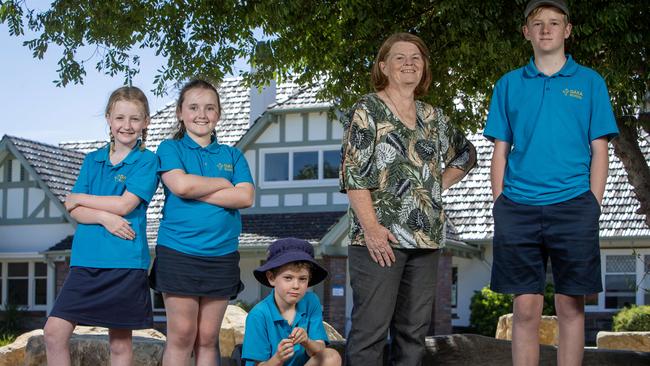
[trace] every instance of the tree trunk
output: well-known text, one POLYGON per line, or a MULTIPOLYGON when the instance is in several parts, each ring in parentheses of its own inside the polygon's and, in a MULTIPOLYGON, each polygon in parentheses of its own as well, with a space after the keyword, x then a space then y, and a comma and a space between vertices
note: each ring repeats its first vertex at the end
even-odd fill
POLYGON ((627 125, 625 119, 619 119, 617 124, 620 132, 619 136, 613 140, 614 151, 616 155, 621 161, 627 173, 629 182, 634 188, 635 195, 640 204, 637 214, 644 215, 646 224, 650 226, 650 168, 646 159, 639 146, 639 137, 637 127, 627 125))

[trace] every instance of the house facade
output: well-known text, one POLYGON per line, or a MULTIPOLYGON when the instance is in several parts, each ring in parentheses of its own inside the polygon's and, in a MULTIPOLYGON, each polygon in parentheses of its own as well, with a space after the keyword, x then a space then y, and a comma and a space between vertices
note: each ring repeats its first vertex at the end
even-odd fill
MULTIPOLYGON (((254 206, 242 211, 243 231, 240 237, 241 271, 245 288, 238 298, 248 304, 254 304, 269 292, 254 279, 252 272, 265 258, 267 245, 277 238, 291 236, 307 239, 315 246, 317 257, 330 271, 330 277, 314 289, 322 299, 325 319, 342 333, 348 328, 352 304, 347 267, 347 197, 338 191, 338 171, 340 142, 344 134, 332 104, 316 99, 316 90, 291 83, 273 84, 261 89, 245 87, 239 77, 224 80, 219 89, 224 112, 216 129, 219 142, 237 147, 244 153, 256 184, 256 196, 254 206)), ((68 142, 53 146, 6 135, 0 144, 0 290, 2 304, 10 302, 21 306, 37 319, 43 319, 51 307, 68 271, 71 240, 76 225, 61 204, 74 182, 85 153, 104 145, 105 141, 68 142)), ((431 334, 451 333, 453 326, 463 328, 469 326, 469 302, 472 295, 488 283, 491 265, 492 205, 489 177, 489 163, 492 145, 478 134, 468 136, 477 147, 479 164, 467 177, 443 195, 448 219, 446 227, 446 248, 439 265, 436 303, 432 311, 431 334)), ((604 328, 614 311, 626 303, 650 304, 650 299, 644 292, 622 287, 632 281, 649 281, 641 275, 650 264, 650 231, 640 215, 633 213, 638 206, 621 165, 610 150, 612 160, 601 220, 603 275, 606 291, 589 300, 588 311, 596 327, 604 328)), ((174 102, 153 115, 149 128, 147 146, 155 151, 162 140, 171 136, 177 128, 174 102)), ((164 197, 160 188, 149 205, 147 234, 150 248, 153 254, 164 197)), ((155 321, 164 325, 165 313, 161 297, 153 293, 155 321)), ((647 135, 642 143, 646 157, 650 156, 647 135)))

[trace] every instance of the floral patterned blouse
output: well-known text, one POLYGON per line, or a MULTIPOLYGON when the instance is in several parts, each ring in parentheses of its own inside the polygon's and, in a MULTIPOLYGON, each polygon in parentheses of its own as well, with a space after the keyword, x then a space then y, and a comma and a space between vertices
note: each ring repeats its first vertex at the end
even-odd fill
MULTIPOLYGON (((362 97, 342 120, 345 131, 342 147, 342 159, 339 179, 341 192, 358 189, 369 189, 378 221, 395 235, 399 243, 390 243, 393 248, 420 248, 437 249, 444 246, 444 228, 445 218, 442 206, 442 172, 445 167, 459 168, 466 173, 476 165, 476 153, 474 147, 463 134, 454 129, 440 110, 420 101, 416 101, 416 129, 409 129, 393 114, 385 103, 375 94, 369 94, 362 97)), ((364 245, 364 236, 357 217, 350 206, 348 213, 350 220, 349 236, 352 245, 364 245)))

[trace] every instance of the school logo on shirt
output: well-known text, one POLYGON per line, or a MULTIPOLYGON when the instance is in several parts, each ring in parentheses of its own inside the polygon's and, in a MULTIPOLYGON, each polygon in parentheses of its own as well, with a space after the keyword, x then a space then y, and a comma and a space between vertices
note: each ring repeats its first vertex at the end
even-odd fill
POLYGON ((118 174, 114 176, 114 180, 121 183, 125 182, 125 181, 127 177, 125 175, 121 174, 118 174))
POLYGON ((583 99, 583 92, 579 90, 577 90, 565 88, 562 92, 565 96, 576 98, 576 99, 581 100, 583 99))
POLYGON ((217 167, 219 170, 224 170, 230 172, 234 171, 233 170, 233 165, 231 164, 223 163, 219 163, 218 162, 217 167))

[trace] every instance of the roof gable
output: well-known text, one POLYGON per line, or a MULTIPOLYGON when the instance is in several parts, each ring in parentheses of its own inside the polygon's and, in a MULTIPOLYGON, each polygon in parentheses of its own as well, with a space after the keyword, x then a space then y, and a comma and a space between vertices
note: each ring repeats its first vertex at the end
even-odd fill
POLYGON ((37 184, 64 215, 67 221, 74 222, 62 203, 74 184, 84 159, 85 154, 51 145, 16 137, 5 135, 0 142, 0 150, 8 151, 19 160, 21 164, 34 179, 37 184))

